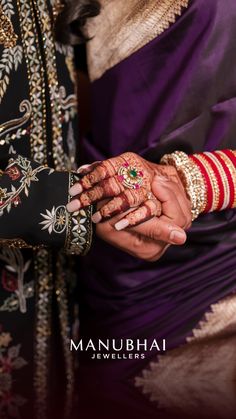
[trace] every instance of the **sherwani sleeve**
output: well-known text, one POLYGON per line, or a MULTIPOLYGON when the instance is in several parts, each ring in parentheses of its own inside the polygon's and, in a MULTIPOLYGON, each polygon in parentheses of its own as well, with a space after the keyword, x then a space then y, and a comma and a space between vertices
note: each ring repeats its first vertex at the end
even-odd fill
POLYGON ((86 254, 90 247, 92 237, 91 208, 79 211, 73 214, 69 214, 65 208, 70 199, 68 191, 69 189, 77 179, 77 174, 70 172, 56 171, 45 166, 40 165, 22 156, 17 156, 10 160, 7 166, 2 168, 0 175, 0 245, 8 245, 16 247, 38 247, 43 246, 64 247, 68 253, 82 254, 86 254))

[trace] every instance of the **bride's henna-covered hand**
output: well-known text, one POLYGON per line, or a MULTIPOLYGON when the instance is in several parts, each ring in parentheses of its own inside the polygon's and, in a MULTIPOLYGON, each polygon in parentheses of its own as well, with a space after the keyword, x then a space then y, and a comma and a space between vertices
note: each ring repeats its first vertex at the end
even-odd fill
POLYGON ((135 209, 126 217, 123 227, 122 223, 118 225, 123 228, 128 225, 137 225, 155 216, 159 216, 161 212, 161 205, 157 198, 153 195, 151 187, 155 174, 166 175, 170 178, 174 177, 176 182, 178 182, 178 176, 175 168, 171 166, 163 166, 150 163, 134 153, 125 153, 119 156, 85 168, 81 173, 85 174, 81 181, 73 186, 70 191, 71 194, 74 198, 68 206, 68 211, 72 212, 89 205, 107 198, 113 198, 100 208, 100 210, 92 216, 95 223, 102 221, 133 208, 135 209))

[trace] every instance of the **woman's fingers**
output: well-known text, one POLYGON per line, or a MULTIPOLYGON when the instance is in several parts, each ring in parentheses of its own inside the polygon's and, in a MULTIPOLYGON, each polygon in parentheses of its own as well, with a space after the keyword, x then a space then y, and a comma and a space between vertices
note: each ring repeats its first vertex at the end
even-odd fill
POLYGON ((185 231, 177 225, 169 221, 168 218, 162 216, 159 218, 155 217, 143 224, 141 224, 131 229, 133 232, 143 235, 151 240, 156 241, 160 241, 169 244, 179 245, 183 245, 186 241, 187 237, 185 231))
POLYGON ((83 208, 104 199, 118 196, 120 194, 124 191, 124 186, 119 181, 118 177, 114 176, 104 180, 100 182, 96 185, 87 191, 82 193, 79 195, 75 196, 73 200, 67 205, 67 210, 70 212, 78 211, 81 208, 83 208))
POLYGON ((88 173, 82 177, 80 181, 71 188, 69 192, 73 196, 77 195, 92 188, 95 185, 103 180, 114 176, 120 172, 120 177, 124 183, 131 185, 137 184, 137 185, 142 183, 142 186, 146 186, 150 184, 150 177, 152 177, 154 173, 154 170, 150 170, 150 166, 148 166, 142 158, 136 154, 127 152, 116 157, 111 158, 100 163, 98 162, 88 167, 85 166, 84 168, 80 169, 80 173, 88 173))
POLYGON ((89 173, 93 170, 100 164, 102 163, 100 161, 96 161, 91 164, 86 164, 82 166, 81 165, 77 171, 77 173, 84 176, 85 175, 89 173))
POLYGON ((147 196, 148 194, 146 190, 142 188, 138 189, 140 190, 125 189, 123 193, 120 194, 111 200, 106 204, 100 208, 100 210, 95 213, 92 218, 93 222, 98 223, 102 221, 126 211, 131 208, 139 207, 144 202, 147 200, 147 196))
POLYGON ((123 159, 120 157, 112 158, 105 161, 101 163, 95 164, 95 168, 86 175, 82 177, 82 179, 70 188, 69 192, 71 196, 75 196, 80 194, 84 191, 91 189, 95 185, 103 180, 110 178, 115 176, 117 172, 117 168, 123 163, 123 159))
POLYGON ((141 206, 137 209, 131 212, 118 222, 115 225, 116 230, 119 231, 123 230, 128 227, 132 227, 138 225, 147 221, 156 216, 160 217, 161 213, 161 206, 160 202, 155 199, 152 199, 148 200, 141 206))

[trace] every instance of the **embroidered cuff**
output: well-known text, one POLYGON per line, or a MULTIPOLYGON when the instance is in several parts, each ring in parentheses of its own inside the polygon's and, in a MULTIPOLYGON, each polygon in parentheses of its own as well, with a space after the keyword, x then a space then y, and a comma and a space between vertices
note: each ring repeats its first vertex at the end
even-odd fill
MULTIPOLYGON (((93 211, 92 206, 85 209, 82 209, 77 212, 70 214, 69 215, 67 230, 66 249, 67 252, 73 254, 86 255, 91 247, 93 232, 92 220, 91 219, 93 211)), ((78 174, 72 173, 70 174, 69 189, 79 180, 78 174)), ((68 201, 69 203, 72 197, 68 196, 68 201)))
POLYGON ((9 165, 0 177, 0 245, 4 245, 16 247, 38 247, 47 246, 65 248, 66 252, 76 254, 83 255, 87 253, 90 247, 92 239, 92 225, 91 218, 92 208, 85 209, 73 214, 69 214, 66 209, 69 198, 68 193, 70 186, 78 179, 76 174, 65 172, 60 172, 40 165, 19 155, 16 159, 10 161, 9 165))

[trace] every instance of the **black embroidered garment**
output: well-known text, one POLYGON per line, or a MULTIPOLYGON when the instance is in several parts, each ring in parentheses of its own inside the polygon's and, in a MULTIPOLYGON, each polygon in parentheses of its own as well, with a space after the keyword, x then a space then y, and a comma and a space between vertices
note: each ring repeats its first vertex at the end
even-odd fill
POLYGON ((29 418, 64 417, 68 416, 72 402, 73 382, 73 366, 68 341, 70 334, 71 317, 68 308, 68 291, 74 279, 72 257, 67 257, 66 253, 84 254, 88 251, 91 239, 91 223, 90 210, 80 212, 72 216, 67 213, 68 189, 77 177, 72 173, 76 166, 76 99, 74 87, 73 49, 55 43, 53 35, 53 21, 61 6, 57 0, 0 0, 0 210, 0 418, 21 417, 25 419, 29 418))

